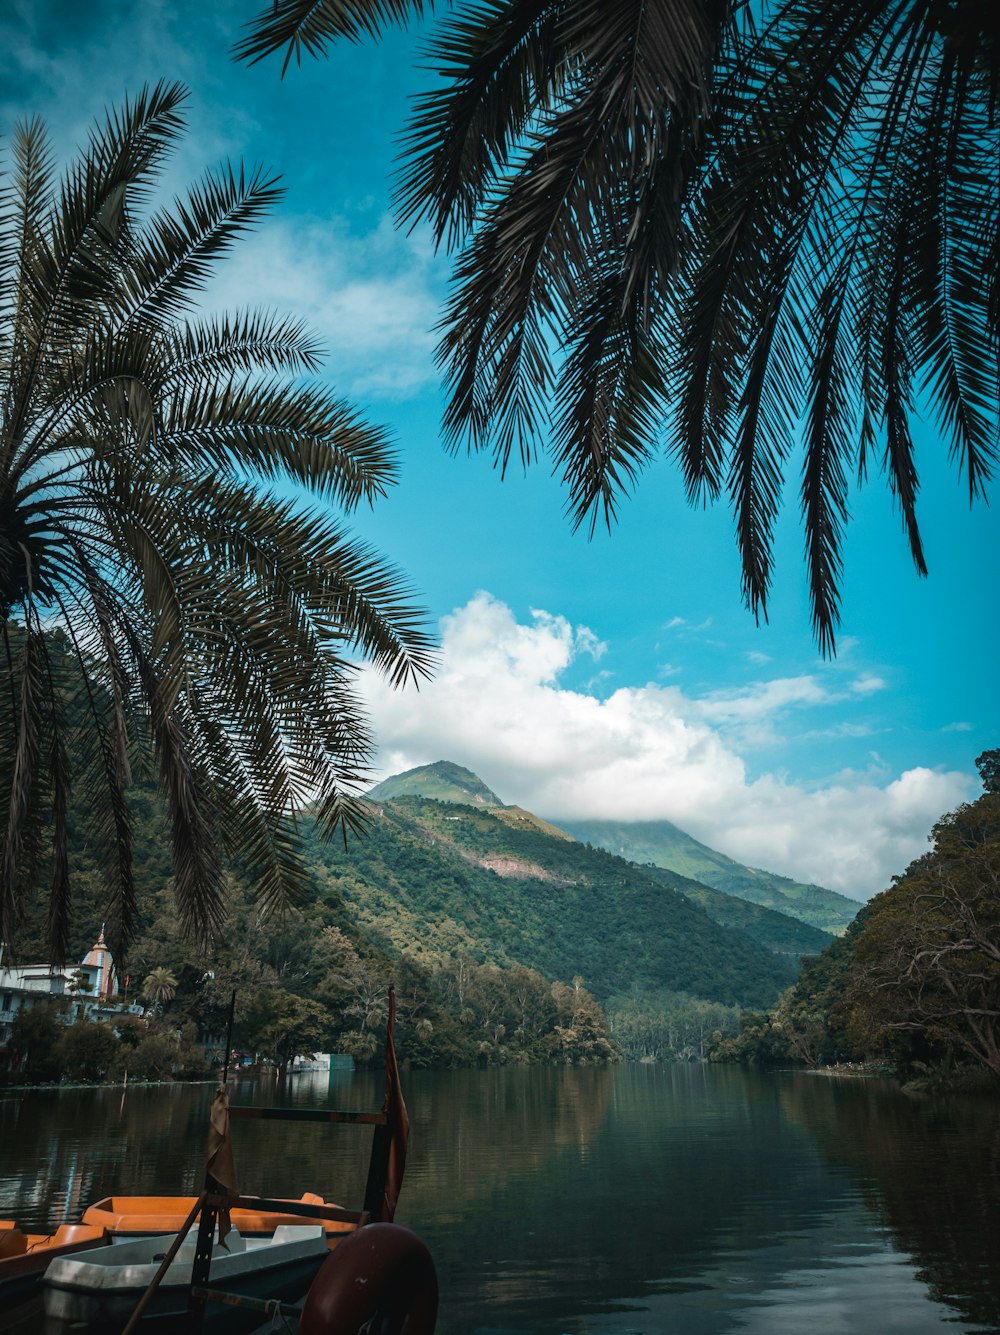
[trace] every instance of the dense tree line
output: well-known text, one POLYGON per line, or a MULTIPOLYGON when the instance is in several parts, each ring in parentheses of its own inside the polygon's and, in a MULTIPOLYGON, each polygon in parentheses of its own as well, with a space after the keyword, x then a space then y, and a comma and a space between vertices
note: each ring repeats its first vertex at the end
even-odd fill
POLYGON ((93 1022, 81 1018, 70 1024, 65 1023, 65 1001, 53 998, 19 1010, 14 1019, 6 1056, 6 1071, 0 1071, 0 1083, 39 1083, 150 1080, 208 1077, 209 1067, 195 1022, 187 1021, 178 1026, 154 1014, 142 1018, 124 1012, 112 1022, 104 1020, 93 1022))
POLYGON ((770 1011, 744 1015, 739 1036, 720 1036, 711 1049, 713 1058, 755 1064, 799 1062, 812 1066, 833 1062, 881 1062, 903 1074, 948 1081, 973 1071, 1000 1078, 1000 749, 983 753, 977 761, 986 791, 978 800, 944 816, 932 830, 932 848, 864 908, 851 928, 816 959, 805 962, 799 979, 770 1011))
POLYGON ((645 992, 634 988, 627 997, 613 997, 608 1006, 609 1033, 624 1058, 631 1061, 702 1060, 719 1035, 736 1036, 740 1027, 740 1009, 718 1002, 708 1001, 679 992, 645 992))
MULTIPOLYGON (((464 951, 428 967, 405 955, 396 958, 361 946, 337 926, 327 926, 314 935, 307 922, 287 920, 276 936, 249 919, 229 947, 216 951, 211 960, 190 955, 184 942, 169 932, 158 939, 153 932, 138 944, 153 957, 168 958, 182 981, 175 987, 157 987, 159 998, 141 1019, 124 1011, 115 1021, 60 1023, 64 1001, 47 1000, 17 1013, 8 1052, 8 1078, 33 1081, 203 1076, 222 1061, 228 1004, 235 991, 234 1048, 254 1061, 284 1066, 296 1055, 333 1051, 350 1054, 359 1065, 381 1062, 389 985, 395 984, 397 999, 396 1047, 401 1061, 418 1067, 550 1063, 582 1065, 605 1064, 619 1059, 602 1010, 578 975, 569 983, 551 982, 530 968, 478 962, 464 951)), ((163 964, 150 977, 172 976, 163 964)))

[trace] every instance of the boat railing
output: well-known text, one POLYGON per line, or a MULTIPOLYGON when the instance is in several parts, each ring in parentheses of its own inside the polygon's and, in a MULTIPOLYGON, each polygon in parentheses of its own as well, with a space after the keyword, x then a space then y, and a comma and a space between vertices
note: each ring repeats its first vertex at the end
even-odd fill
POLYGON ((208 1288, 213 1247, 219 1216, 235 1208, 274 1211, 293 1216, 354 1224, 356 1228, 387 1217, 391 1219, 402 1171, 401 1160, 394 1160, 393 1177, 396 1184, 386 1203, 394 1136, 399 1133, 402 1113, 403 1159, 405 1155, 406 1118, 399 1083, 393 1036, 395 1013, 395 990, 390 988, 386 1035, 386 1092, 382 1110, 343 1110, 271 1106, 229 1105, 225 1097, 236 993, 232 996, 227 1034, 227 1059, 220 1088, 229 1120, 267 1120, 372 1126, 373 1134, 363 1206, 359 1211, 301 1201, 244 1196, 217 1191, 218 1181, 208 1172, 204 1189, 166 1253, 155 1276, 121 1334, 132 1335, 195 1220, 200 1220, 192 1268, 189 1310, 193 1331, 201 1331, 206 1301, 238 1302, 238 1298, 208 1288))
MULTIPOLYGON (((382 1158, 373 1142, 365 1209, 357 1210, 297 1200, 228 1194, 206 1191, 201 1193, 163 1257, 158 1269, 121 1334, 130 1335, 137 1328, 166 1273, 196 1221, 200 1221, 192 1273, 191 1305, 194 1328, 199 1329, 206 1301, 214 1301, 245 1306, 257 1306, 234 1295, 208 1287, 214 1233, 220 1212, 238 1208, 281 1213, 287 1215, 365 1226, 376 1216, 368 1206, 369 1199, 381 1201, 385 1175, 382 1158)), ((351 1112, 230 1106, 230 1117, 323 1121, 375 1126, 376 1131, 387 1126, 387 1118, 383 1112, 351 1112)))

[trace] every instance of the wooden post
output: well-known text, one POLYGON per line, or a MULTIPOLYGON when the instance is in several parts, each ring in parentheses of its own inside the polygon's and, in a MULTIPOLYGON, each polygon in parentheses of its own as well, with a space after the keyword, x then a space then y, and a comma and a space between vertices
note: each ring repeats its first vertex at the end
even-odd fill
POLYGON ((191 1327, 193 1331, 200 1332, 203 1326, 205 1299, 195 1294, 197 1289, 205 1289, 209 1283, 214 1237, 218 1216, 216 1206, 207 1200, 207 1191, 202 1197, 202 1206, 191 1279, 192 1291, 189 1300, 189 1311, 191 1315, 191 1327))
POLYGON ((390 1128, 384 1124, 378 1124, 374 1129, 369 1169, 364 1198, 363 1210, 370 1215, 373 1222, 382 1221, 385 1199, 385 1190, 391 1141, 390 1128))

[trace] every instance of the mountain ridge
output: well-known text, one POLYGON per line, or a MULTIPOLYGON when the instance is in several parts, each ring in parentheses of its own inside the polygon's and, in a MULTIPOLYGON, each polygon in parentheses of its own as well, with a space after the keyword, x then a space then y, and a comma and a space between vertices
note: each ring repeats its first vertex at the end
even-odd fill
POLYGON ((337 844, 314 843, 311 852, 320 879, 342 897, 363 932, 377 945, 428 963, 463 952, 503 968, 519 963, 564 982, 579 974, 599 1001, 628 993, 631 988, 677 992, 729 1005, 765 1006, 796 978, 798 962, 770 950, 737 928, 720 925, 702 908, 658 878, 616 856, 530 824, 503 820, 503 810, 410 796, 378 800, 369 829, 345 851, 337 844))
POLYGON ((377 802, 407 796, 417 796, 432 800, 445 801, 487 807, 505 807, 504 803, 475 773, 454 762, 441 760, 392 775, 376 785, 365 794, 368 800, 377 802))
POLYGON ((562 826, 572 835, 643 865, 648 863, 665 868, 727 894, 785 914, 836 935, 847 929, 861 907, 860 903, 827 888, 813 884, 797 882, 778 873, 740 863, 696 839, 668 820, 631 822, 602 820, 568 820, 562 826))
MULTIPOLYGON (((474 772, 444 759, 391 776, 368 791, 367 799, 377 802, 409 797, 460 804, 491 811, 509 824, 520 823, 564 839, 590 843, 640 866, 655 867, 681 879, 670 887, 698 903, 720 924, 759 934, 755 939, 786 942, 784 953, 795 954, 796 934, 758 914, 742 912, 718 898, 718 894, 778 914, 825 934, 836 935, 846 929, 861 905, 822 886, 799 883, 778 873, 744 865, 694 838, 669 821, 637 822, 590 820, 553 822, 517 806, 508 806, 474 772)), ((813 953, 824 946, 808 933, 800 938, 808 946, 797 954, 813 953)))

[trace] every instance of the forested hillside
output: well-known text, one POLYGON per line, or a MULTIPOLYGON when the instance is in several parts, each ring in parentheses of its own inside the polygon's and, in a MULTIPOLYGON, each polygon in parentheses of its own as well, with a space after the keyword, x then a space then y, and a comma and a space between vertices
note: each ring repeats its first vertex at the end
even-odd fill
POLYGON ((737 930, 775 954, 789 958, 795 965, 804 956, 812 956, 824 950, 831 942, 832 933, 810 925, 790 915, 737 897, 660 867, 643 865, 644 872, 702 907, 714 921, 737 930))
POLYGON ((760 1004, 763 997, 772 1001, 797 970, 740 932, 713 922, 707 913, 645 870, 605 852, 548 833, 526 821, 514 823, 489 810, 407 796, 380 805, 368 836, 344 848, 316 843, 313 852, 321 878, 350 904, 357 923, 380 945, 430 959, 463 949, 505 965, 516 960, 552 977, 584 976, 591 991, 601 999, 633 987, 675 990, 730 1004, 760 1004))
MULTIPOLYGON (((408 795, 369 802, 370 828, 347 842, 323 840, 307 815, 300 824, 311 879, 303 902, 283 918, 262 913, 254 898, 255 868, 249 861, 231 866, 227 929, 207 947, 181 939, 173 904, 168 835, 152 780, 137 775, 133 788, 139 929, 119 974, 130 979, 130 997, 154 997, 150 1034, 129 1031, 127 1052, 102 1038, 107 1068, 154 1072, 182 1060, 173 1037, 182 1025, 188 1062, 193 1034, 220 1036, 231 992, 237 990, 236 1043, 278 1062, 308 1050, 347 1050, 361 1061, 376 1058, 388 986, 395 981, 400 1001, 399 1047, 403 1058, 422 1065, 515 1061, 605 1061, 618 1052, 630 1057, 701 1056, 712 1032, 736 1033, 739 1008, 769 1006, 796 977, 799 955, 818 953, 828 936, 655 867, 640 867, 577 841, 522 808, 502 806, 476 776, 455 766, 434 766, 432 778, 472 799, 461 804, 408 795)), ((82 958, 102 920, 106 895, 92 851, 74 821, 70 852, 75 901, 69 959, 82 958)), ((45 958, 44 894, 42 885, 14 947, 20 960, 45 958)), ((79 1067, 91 1058, 74 1048, 59 1060, 79 1067)))
POLYGON ((744 865, 698 841, 668 821, 640 821, 570 820, 562 822, 563 827, 576 838, 609 850, 640 864, 652 863, 735 897, 775 910, 829 933, 841 933, 858 913, 859 903, 818 885, 800 883, 772 872, 744 865))
POLYGON ((932 847, 865 907, 846 933, 803 967, 799 980, 768 1013, 745 1016, 740 1036, 715 1044, 715 1059, 757 1064, 801 1062, 811 1066, 833 1062, 876 1062, 890 1066, 902 1077, 942 1086, 971 1082, 988 1074, 992 1090, 1000 1076, 1000 749, 977 758, 986 791, 978 800, 943 816, 932 830, 932 847))

